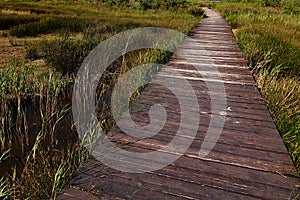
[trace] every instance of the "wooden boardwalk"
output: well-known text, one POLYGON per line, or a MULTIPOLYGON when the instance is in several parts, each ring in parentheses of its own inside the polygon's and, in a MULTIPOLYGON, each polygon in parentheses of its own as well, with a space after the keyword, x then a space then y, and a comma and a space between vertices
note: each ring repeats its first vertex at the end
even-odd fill
MULTIPOLYGON (((197 42, 193 44, 184 43, 179 47, 179 51, 184 52, 185 58, 173 56, 170 61, 154 78, 158 81, 163 81, 168 76, 180 90, 180 78, 172 76, 174 71, 180 72, 194 88, 197 100, 188 95, 184 97, 191 110, 189 114, 193 117, 193 108, 197 103, 200 108, 200 121, 197 134, 188 150, 178 159, 173 163, 161 169, 151 172, 135 174, 121 172, 105 166, 95 159, 89 159, 81 168, 76 176, 58 199, 288 199, 294 185, 299 184, 300 180, 287 174, 297 172, 272 119, 253 79, 251 72, 247 69, 245 60, 234 39, 232 32, 224 19, 216 12, 206 9, 206 17, 192 31, 190 35, 197 42), (203 48, 207 51, 220 72, 225 88, 227 101, 226 112, 218 114, 225 116, 225 123, 218 141, 211 152, 205 157, 199 157, 198 153, 213 115, 219 115, 211 112, 211 103, 207 86, 205 81, 214 81, 213 79, 207 80, 191 70, 191 62, 205 66, 201 68, 203 73, 209 73, 206 55, 203 55, 203 48)), ((138 99, 133 108, 132 117, 139 124, 149 124, 147 109, 155 103, 166 105, 167 115, 167 122, 157 135, 144 139, 139 139, 126 135, 116 127, 108 134, 114 139, 115 143, 128 151, 147 152, 160 149, 171 141, 173 136, 173 131, 178 130, 180 119, 180 109, 177 99, 171 91, 163 88, 156 84, 150 84, 138 99)))

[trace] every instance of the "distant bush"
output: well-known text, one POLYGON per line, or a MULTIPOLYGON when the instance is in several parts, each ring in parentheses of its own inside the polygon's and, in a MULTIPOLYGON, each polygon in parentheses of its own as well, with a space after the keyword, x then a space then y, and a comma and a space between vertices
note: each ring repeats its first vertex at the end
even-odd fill
POLYGON ((79 41, 71 38, 66 34, 62 36, 57 40, 49 41, 45 41, 42 45, 43 50, 45 54, 44 58, 47 64, 48 64, 57 71, 64 75, 73 73, 77 71, 84 59, 88 54, 94 47, 94 43, 83 41, 79 41))
POLYGON ((188 12, 192 15, 197 17, 202 16, 203 16, 205 12, 204 11, 201 7, 193 7, 189 9, 188 12))
POLYGON ((150 9, 156 9, 163 8, 167 9, 177 7, 183 5, 184 5, 188 2, 185 0, 155 0, 151 1, 145 0, 137 0, 135 1, 139 2, 141 8, 145 10, 150 9))
POLYGON ((37 46, 30 44, 25 48, 25 50, 24 55, 25 53, 25 58, 28 59, 34 60, 39 58, 40 56, 38 55, 38 51, 37 46))
POLYGON ((0 14, 0 30, 6 30, 14 26, 18 26, 19 25, 28 23, 35 22, 39 20, 39 17, 33 16, 26 16, 26 17, 18 15, 12 14, 5 14, 7 15, 0 14))
POLYGON ((300 14, 300 1, 298 0, 283 0, 282 3, 282 4, 284 8, 286 13, 295 14, 300 14))
POLYGON ((279 5, 281 1, 282 0, 262 0, 262 2, 261 2, 263 6, 270 7, 274 7, 279 5))
POLYGON ((79 32, 83 30, 84 28, 84 21, 81 19, 73 17, 74 18, 65 18, 67 17, 60 18, 54 17, 56 18, 47 19, 43 19, 39 21, 20 25, 12 28, 9 31, 10 35, 12 36, 21 37, 32 36, 36 36, 40 34, 46 34, 56 32, 62 30, 60 29, 65 29, 71 32, 79 32))
POLYGON ((111 6, 113 5, 128 4, 129 2, 129 0, 100 0, 100 2, 107 3, 111 6))

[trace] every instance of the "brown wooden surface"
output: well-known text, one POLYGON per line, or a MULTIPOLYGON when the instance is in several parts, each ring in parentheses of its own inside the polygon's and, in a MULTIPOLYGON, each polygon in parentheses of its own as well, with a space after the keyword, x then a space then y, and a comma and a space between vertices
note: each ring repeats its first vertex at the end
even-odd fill
MULTIPOLYGON (((156 171, 139 174, 123 173, 105 166, 95 159, 89 159, 80 169, 78 173, 58 199, 288 199, 295 184, 299 184, 300 180, 287 174, 296 172, 295 168, 272 119, 253 79, 251 72, 247 69, 245 60, 234 39, 231 31, 225 20, 216 12, 206 9, 206 17, 191 32, 191 37, 197 41, 192 44, 183 44, 179 47, 179 51, 191 52, 183 58, 174 55, 166 66, 156 75, 155 80, 162 81, 174 71, 178 71, 192 86, 197 96, 196 102, 192 96, 186 95, 184 102, 189 105, 199 104, 201 117, 197 134, 190 148, 177 160, 173 164, 156 171), (214 148, 204 159, 197 156, 207 130, 210 118, 217 113, 211 113, 211 104, 206 82, 216 80, 206 80, 190 70, 192 63, 202 65, 203 73, 210 71, 207 55, 203 55, 203 48, 209 52, 210 57, 218 67, 224 82, 227 98, 227 111, 224 127, 217 143, 214 148)), ((159 151, 162 147, 170 142, 178 128, 180 120, 180 107, 176 98, 173 93, 157 84, 150 84, 138 99, 133 107, 131 114, 132 119, 138 124, 146 126, 149 122, 148 109, 156 103, 165 104, 168 113, 165 125, 157 135, 145 139, 135 138, 125 134, 116 126, 109 134, 116 145, 130 151, 140 152, 159 151)), ((135 161, 141 166, 149 164, 146 160, 135 161)), ((122 165, 133 161, 122 161, 115 158, 122 165)), ((178 77, 173 76, 174 82, 180 82, 178 77)), ((195 113, 188 113, 192 118, 195 113)), ((191 123, 183 125, 189 127, 191 123)), ((172 155, 171 151, 165 153, 172 155)))

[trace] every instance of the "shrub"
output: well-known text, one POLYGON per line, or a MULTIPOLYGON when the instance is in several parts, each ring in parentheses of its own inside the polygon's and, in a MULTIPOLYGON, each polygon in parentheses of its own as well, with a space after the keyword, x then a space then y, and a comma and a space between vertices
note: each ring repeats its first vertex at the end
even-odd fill
POLYGON ((203 16, 204 14, 204 10, 200 7, 193 7, 189 9, 189 13, 194 16, 197 17, 203 16))
POLYGON ((145 10, 150 9, 166 8, 167 9, 182 6, 180 5, 184 5, 188 2, 185 0, 155 0, 151 1, 145 0, 137 0, 137 2, 139 2, 141 8, 145 10))
POLYGON ((262 0, 262 5, 268 7, 274 7, 279 5, 281 0, 262 0))
POLYGON ((282 4, 284 7, 286 13, 295 14, 300 14, 300 1, 294 0, 284 0, 282 3, 282 4))
POLYGON ((34 22, 38 21, 39 19, 38 17, 34 16, 26 16, 26 17, 18 15, 13 14, 3 15, 5 14, 0 14, 0 30, 6 30, 11 28, 12 27, 17 26, 23 24, 34 22))
POLYGON ((92 49, 95 46, 92 43, 84 41, 80 41, 72 39, 66 34, 62 36, 57 40, 49 41, 44 41, 43 48, 44 48, 45 56, 45 60, 47 64, 48 64, 56 70, 64 75, 67 74, 71 74, 77 71, 84 59, 92 49))
POLYGON ((38 52, 37 47, 31 44, 29 44, 25 49, 25 58, 28 59, 34 60, 40 57, 38 54, 38 52))
POLYGON ((129 0, 100 0, 100 2, 106 3, 110 5, 110 6, 114 5, 127 4, 129 3, 129 0))
POLYGON ((152 6, 151 2, 150 2, 146 0, 138 0, 139 3, 141 8, 145 10, 153 8, 152 7, 152 6))
POLYGON ((20 25, 16 27, 10 28, 9 32, 11 36, 21 37, 32 36, 36 36, 40 34, 46 34, 56 32, 62 29, 64 29, 68 30, 72 32, 79 32, 83 30, 84 26, 84 21, 81 19, 77 18, 57 17, 53 17, 55 18, 47 19, 43 19, 39 21, 20 25))

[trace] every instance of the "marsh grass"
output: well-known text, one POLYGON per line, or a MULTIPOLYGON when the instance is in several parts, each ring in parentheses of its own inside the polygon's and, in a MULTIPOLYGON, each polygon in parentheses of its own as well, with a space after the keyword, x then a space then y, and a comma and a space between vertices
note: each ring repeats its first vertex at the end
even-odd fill
POLYGON ((68 89, 71 79, 62 76, 54 72, 50 72, 43 74, 34 71, 34 67, 27 67, 19 63, 15 62, 0 69, 0 74, 6 74, 0 78, 0 85, 2 86, 1 101, 1 123, 0 121, 1 139, 0 157, 1 167, 1 175, 0 196, 4 199, 54 199, 63 186, 70 178, 72 174, 88 155, 76 136, 75 131, 71 131, 72 121, 70 117, 70 106, 61 102, 69 96, 68 89), (34 110, 29 111, 27 106, 34 104, 34 110), (30 123, 35 122, 39 124, 36 128, 30 123), (33 114, 28 112, 34 112, 38 116, 36 120, 33 114), (69 128, 68 132, 64 131, 69 128))
MULTIPOLYGON (((87 137, 80 142, 73 123, 70 107, 70 100, 74 76, 83 59, 98 43, 122 31, 134 28, 149 26, 171 28, 186 33, 200 21, 202 11, 197 4, 193 4, 193 8, 189 9, 181 6, 175 9, 144 10, 137 7, 120 4, 121 5, 111 7, 104 3, 92 1, 88 3, 79 1, 63 2, 28 2, 6 1, 0 5, 0 28, 8 31, 13 41, 22 41, 25 46, 25 56, 28 63, 11 62, 0 69, 1 106, 0 119, 1 142, 0 153, 1 172, 0 199, 54 199, 88 155, 88 150, 92 149, 94 144, 89 141, 99 139, 94 130, 90 130, 87 137), (33 66, 29 64, 37 59, 45 60, 45 66, 33 66), (33 40, 27 36, 36 36, 33 40), (93 144, 86 147, 85 144, 93 144)), ((149 49, 143 49, 123 55, 112 64, 101 78, 96 91, 98 100, 97 109, 99 125, 106 133, 114 124, 110 109, 110 97, 113 86, 126 72, 134 67, 149 62, 166 63, 172 53, 159 50, 149 49)), ((137 98, 142 88, 136 92, 133 98, 137 98)))
POLYGON ((276 7, 265 7, 257 4, 249 3, 223 3, 216 6, 223 14, 229 23, 236 32, 236 39, 245 56, 249 62, 249 66, 252 71, 259 86, 262 95, 267 102, 269 110, 298 171, 300 171, 300 105, 300 91, 299 87, 300 83, 300 15, 294 14, 294 12, 286 12, 286 4, 281 4, 276 7))
POLYGON ((0 22, 2 18, 3 29, 7 29, 11 43, 16 45, 20 38, 28 39, 25 45, 24 55, 26 59, 34 60, 39 59, 44 59, 47 65, 64 74, 74 73, 78 68, 80 64, 89 51, 102 41, 120 32, 139 27, 163 27, 177 30, 184 33, 188 33, 191 28, 202 18, 203 11, 198 4, 193 4, 188 7, 176 6, 172 9, 166 10, 164 6, 156 10, 146 10, 124 6, 117 6, 109 7, 106 3, 96 2, 85 3, 76 1, 71 3, 63 2, 11 2, 9 1, 2 4, 2 11, 0 17, 0 22), (5 22, 8 20, 15 20, 15 23, 5 22), (36 37, 35 41, 27 37, 36 37))
POLYGON ((299 80, 295 79, 283 78, 279 80, 273 77, 262 77, 267 75, 262 75, 260 79, 258 79, 262 93, 268 102, 269 108, 276 124, 282 134, 283 139, 286 144, 289 151, 297 169, 299 169, 300 167, 299 163, 300 147, 300 103, 299 105, 300 89, 299 80))

